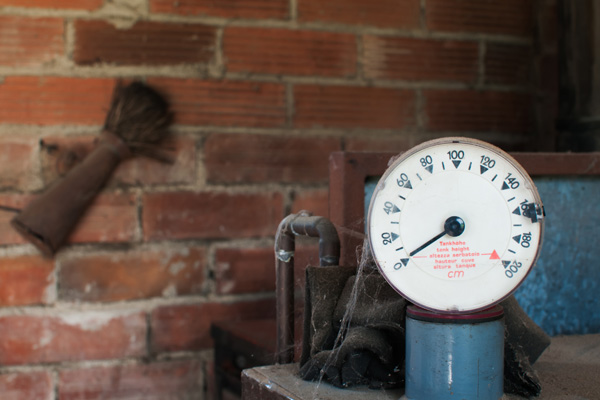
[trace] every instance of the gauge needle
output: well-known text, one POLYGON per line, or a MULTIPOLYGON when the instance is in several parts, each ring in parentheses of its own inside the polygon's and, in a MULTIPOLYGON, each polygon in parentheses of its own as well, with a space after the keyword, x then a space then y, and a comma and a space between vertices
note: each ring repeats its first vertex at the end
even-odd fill
POLYGON ((461 218, 456 216, 452 216, 447 219, 444 224, 444 231, 437 235, 420 246, 409 254, 411 257, 418 253, 429 246, 433 243, 447 234, 448 235, 454 237, 458 236, 464 232, 465 226, 464 220, 461 218))

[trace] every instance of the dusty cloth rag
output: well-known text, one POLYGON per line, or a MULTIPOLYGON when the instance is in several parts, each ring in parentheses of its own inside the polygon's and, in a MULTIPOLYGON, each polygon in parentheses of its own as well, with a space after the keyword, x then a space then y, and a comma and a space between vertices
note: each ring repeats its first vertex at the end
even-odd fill
MULTIPOLYGON (((367 267, 357 279, 355 267, 307 267, 306 274, 305 311, 302 356, 300 362, 300 376, 306 380, 322 380, 339 387, 366 385, 373 388, 385 388, 400 387, 404 386, 405 312, 408 302, 392 289, 376 269, 367 267)), ((523 311, 513 296, 501 303, 505 314, 505 392, 529 397, 539 395, 541 387, 532 365, 550 343, 550 339, 523 311)))

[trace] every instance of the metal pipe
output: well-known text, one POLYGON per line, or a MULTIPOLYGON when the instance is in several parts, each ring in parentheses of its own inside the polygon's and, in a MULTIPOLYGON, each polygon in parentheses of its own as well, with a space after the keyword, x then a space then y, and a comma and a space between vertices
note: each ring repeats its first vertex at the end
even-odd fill
POLYGON ((276 269, 276 297, 277 319, 277 351, 276 362, 280 364, 293 363, 294 355, 294 266, 295 236, 300 235, 319 238, 319 254, 320 266, 338 265, 340 252, 340 241, 335 227, 328 219, 318 216, 311 216, 307 213, 303 212, 298 214, 292 214, 283 219, 278 228, 275 243, 276 269))

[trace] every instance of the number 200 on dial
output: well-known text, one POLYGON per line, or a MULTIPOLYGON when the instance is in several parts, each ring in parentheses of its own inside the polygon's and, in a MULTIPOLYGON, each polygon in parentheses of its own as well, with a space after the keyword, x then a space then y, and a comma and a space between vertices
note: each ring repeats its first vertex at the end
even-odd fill
POLYGON ((539 255, 543 234, 544 212, 540 197, 529 175, 511 156, 498 148, 482 141, 464 138, 445 138, 426 142, 401 155, 387 170, 379 181, 372 198, 367 222, 369 239, 374 259, 385 278, 397 291, 411 302, 433 311, 461 313, 477 311, 499 302, 512 293, 526 277, 539 255))

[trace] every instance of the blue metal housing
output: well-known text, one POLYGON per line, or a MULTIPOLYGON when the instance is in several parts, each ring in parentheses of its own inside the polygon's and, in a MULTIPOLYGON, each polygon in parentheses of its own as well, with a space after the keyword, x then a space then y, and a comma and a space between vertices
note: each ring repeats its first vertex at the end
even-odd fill
POLYGON ((411 306, 407 312, 406 325, 406 381, 405 398, 409 400, 454 400, 461 399, 497 400, 503 397, 504 320, 501 307, 496 306, 495 317, 490 318, 490 310, 468 315, 458 315, 453 319, 446 315, 436 314, 411 306))

